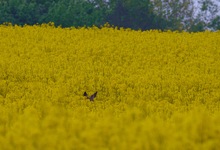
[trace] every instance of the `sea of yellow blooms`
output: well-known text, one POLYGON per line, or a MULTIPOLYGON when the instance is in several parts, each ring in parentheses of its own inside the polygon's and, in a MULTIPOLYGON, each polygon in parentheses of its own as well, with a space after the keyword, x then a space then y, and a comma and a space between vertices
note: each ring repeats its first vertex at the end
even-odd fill
POLYGON ((88 28, 70 28, 54 27, 53 23, 49 24, 17 26, 13 26, 9 24, 0 25, 0 150, 51 150, 55 149, 64 150, 85 150, 89 149, 102 150, 191 150, 218 150, 220 146, 220 31, 214 32, 209 31, 194 33, 151 30, 147 31, 135 31, 128 29, 110 27, 106 25, 101 28, 94 27, 88 28), (86 91, 90 95, 98 91, 97 97, 92 102, 82 95, 86 91))

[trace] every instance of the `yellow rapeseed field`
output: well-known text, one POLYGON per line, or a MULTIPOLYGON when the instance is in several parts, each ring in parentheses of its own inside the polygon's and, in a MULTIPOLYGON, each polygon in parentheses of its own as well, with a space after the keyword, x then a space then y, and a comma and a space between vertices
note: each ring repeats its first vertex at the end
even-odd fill
POLYGON ((0 150, 51 150, 55 149, 64 150, 173 150, 220 150, 220 31, 216 32, 205 31, 197 33, 177 32, 152 30, 148 31, 135 31, 128 29, 110 27, 107 25, 101 28, 94 27, 90 28, 70 28, 54 27, 53 23, 40 25, 24 26, 0 25, 0 150), (85 91, 90 95, 98 91, 93 103, 83 95, 85 91))

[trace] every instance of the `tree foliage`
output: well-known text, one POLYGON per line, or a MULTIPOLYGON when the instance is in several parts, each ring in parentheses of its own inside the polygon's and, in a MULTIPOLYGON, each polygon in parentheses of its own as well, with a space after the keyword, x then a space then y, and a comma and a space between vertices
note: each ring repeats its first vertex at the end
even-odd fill
POLYGON ((64 27, 77 26, 92 26, 94 25, 99 26, 108 22, 112 25, 128 28, 145 30, 148 29, 175 30, 198 31, 202 31, 207 29, 216 30, 220 29, 220 17, 218 14, 218 6, 211 0, 200 0, 199 3, 201 7, 199 13, 196 13, 194 2, 193 0, 185 0, 183 1, 175 0, 107 0, 46 0, 48 1, 41 0, 0 0, 0 24, 7 22, 20 25, 53 22, 57 25, 61 25, 64 27))
POLYGON ((119 0, 114 2, 116 3, 114 4, 112 13, 107 17, 107 20, 111 23, 109 24, 113 24, 117 26, 121 26, 130 28, 135 29, 165 29, 167 26, 168 21, 157 15, 153 12, 153 6, 150 0, 138 0, 140 1, 132 0, 119 0))

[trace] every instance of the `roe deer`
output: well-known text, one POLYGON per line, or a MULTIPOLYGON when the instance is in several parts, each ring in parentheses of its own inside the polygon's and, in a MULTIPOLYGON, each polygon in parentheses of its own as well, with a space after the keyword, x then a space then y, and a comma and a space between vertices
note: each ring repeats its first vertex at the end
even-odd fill
POLYGON ((87 93, 85 91, 83 95, 83 96, 88 97, 86 98, 91 100, 89 101, 94 101, 94 97, 95 98, 97 94, 97 90, 94 94, 89 97, 87 93))

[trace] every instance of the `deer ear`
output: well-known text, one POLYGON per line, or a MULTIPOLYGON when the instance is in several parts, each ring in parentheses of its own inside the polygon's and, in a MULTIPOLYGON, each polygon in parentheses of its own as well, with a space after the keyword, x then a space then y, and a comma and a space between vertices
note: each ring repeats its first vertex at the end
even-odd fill
POLYGON ((93 95, 94 95, 94 99, 95 98, 97 94, 97 90, 93 95))
POLYGON ((96 91, 92 96, 91 94, 90 101, 94 101, 92 100, 96 97, 97 93, 96 91))
POLYGON ((87 98, 88 95, 85 91, 83 95, 84 96, 86 96, 87 98))

